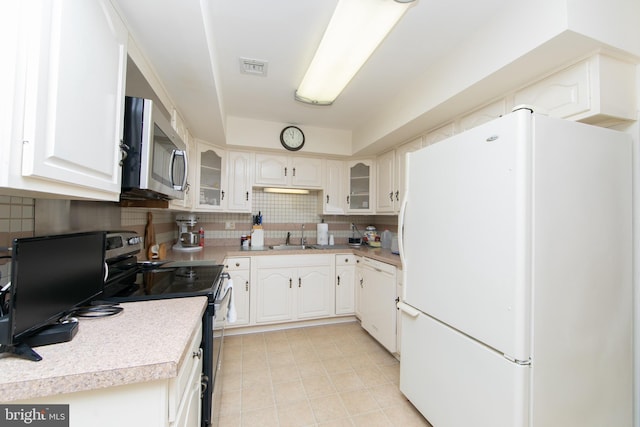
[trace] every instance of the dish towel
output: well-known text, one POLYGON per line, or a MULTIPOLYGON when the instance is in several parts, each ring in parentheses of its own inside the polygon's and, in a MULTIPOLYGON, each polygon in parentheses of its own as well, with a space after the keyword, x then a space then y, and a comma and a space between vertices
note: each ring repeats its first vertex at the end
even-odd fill
POLYGON ((237 313, 234 301, 233 284, 232 279, 228 279, 225 289, 225 293, 230 291, 231 293, 230 297, 228 310, 227 315, 227 321, 230 323, 234 323, 237 319, 237 313))

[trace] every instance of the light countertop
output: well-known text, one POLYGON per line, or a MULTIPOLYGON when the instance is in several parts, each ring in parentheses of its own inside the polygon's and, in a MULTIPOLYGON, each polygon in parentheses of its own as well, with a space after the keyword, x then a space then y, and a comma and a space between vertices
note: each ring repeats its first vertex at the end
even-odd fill
POLYGON ((36 352, 42 356, 42 360, 38 362, 6 357, 0 358, 0 400, 5 402, 95 389, 176 377, 192 338, 200 326, 207 301, 206 296, 126 303, 120 305, 125 309, 114 317, 80 319, 77 335, 69 342, 34 348, 36 352))
POLYGON ((248 249, 243 249, 238 246, 205 246, 203 249, 195 252, 186 252, 171 250, 167 252, 167 259, 179 261, 214 261, 220 265, 226 257, 246 257, 278 255, 321 254, 335 254, 352 253, 358 256, 366 256, 395 266, 401 269, 401 261, 399 255, 393 254, 389 249, 375 248, 364 246, 357 248, 353 248, 343 245, 337 246, 333 248, 327 245, 324 249, 270 250, 266 246, 264 250, 254 248, 248 249))

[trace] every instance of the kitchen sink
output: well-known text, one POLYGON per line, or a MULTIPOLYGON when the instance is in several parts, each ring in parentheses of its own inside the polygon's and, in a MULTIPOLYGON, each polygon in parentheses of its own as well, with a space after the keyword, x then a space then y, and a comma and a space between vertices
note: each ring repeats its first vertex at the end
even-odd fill
POLYGON ((269 246, 270 249, 277 250, 298 250, 311 249, 315 249, 315 246, 309 245, 291 245, 281 244, 283 245, 279 245, 269 246))

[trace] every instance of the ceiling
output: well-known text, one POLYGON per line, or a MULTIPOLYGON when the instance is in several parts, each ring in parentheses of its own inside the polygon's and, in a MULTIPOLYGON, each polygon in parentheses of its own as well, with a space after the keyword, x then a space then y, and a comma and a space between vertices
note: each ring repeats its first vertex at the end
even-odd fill
POLYGON ((170 100, 181 114, 193 137, 212 142, 224 143, 226 117, 232 116, 272 122, 354 131, 367 126, 368 122, 411 81, 417 78, 446 55, 455 46, 468 41, 469 37, 508 4, 510 0, 417 0, 396 27, 334 103, 330 106, 313 106, 294 101, 294 91, 301 80, 329 21, 338 0, 241 0, 225 1, 203 0, 113 0, 131 32, 131 37, 159 78, 170 100), (267 61, 267 76, 259 76, 240 73, 240 57, 267 61))

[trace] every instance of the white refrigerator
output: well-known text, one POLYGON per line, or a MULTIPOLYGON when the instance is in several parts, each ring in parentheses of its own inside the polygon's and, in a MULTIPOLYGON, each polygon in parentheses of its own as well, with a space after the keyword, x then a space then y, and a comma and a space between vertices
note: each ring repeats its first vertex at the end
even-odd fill
POLYGON ((400 248, 405 283, 399 308, 402 313, 400 390, 435 427, 623 427, 632 425, 632 145, 630 136, 621 132, 548 117, 523 109, 407 155, 406 196, 399 218, 400 248))

